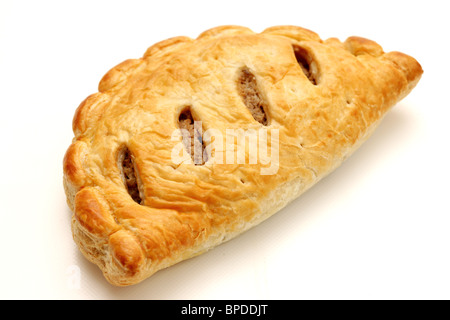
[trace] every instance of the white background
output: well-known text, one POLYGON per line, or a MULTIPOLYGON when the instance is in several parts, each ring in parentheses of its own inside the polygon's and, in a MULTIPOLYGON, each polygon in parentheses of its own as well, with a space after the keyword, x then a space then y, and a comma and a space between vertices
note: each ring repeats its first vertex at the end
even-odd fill
POLYGON ((450 299, 450 284, 449 127, 450 122, 449 43, 447 35, 450 28, 444 1, 230 1, 46 1, 2 1, 0 5, 0 135, 1 142, 0 231, 0 298, 5 299, 450 299), (402 51, 415 57, 426 71, 416 89, 390 112, 371 138, 337 170, 283 210, 245 234, 205 254, 159 272, 139 285, 123 288, 114 287, 108 284, 97 267, 84 259, 72 241, 69 210, 66 205, 62 181, 62 158, 72 139, 71 122, 75 109, 86 96, 97 91, 97 84, 107 70, 126 59, 140 57, 151 44, 170 37, 182 35, 194 38, 204 30, 223 24, 245 25, 258 33, 272 25, 291 24, 314 30, 324 39, 335 36, 344 41, 348 36, 356 35, 375 40, 387 51, 402 51), (79 282, 73 280, 78 270, 79 282))

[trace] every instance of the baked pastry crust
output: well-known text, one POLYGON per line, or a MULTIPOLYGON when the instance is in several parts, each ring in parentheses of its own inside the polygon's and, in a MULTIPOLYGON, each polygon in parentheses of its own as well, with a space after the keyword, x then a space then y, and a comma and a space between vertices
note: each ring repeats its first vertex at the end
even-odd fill
POLYGON ((150 47, 142 58, 126 60, 109 71, 99 83, 99 91, 86 98, 77 109, 73 121, 74 139, 63 158, 64 184, 68 204, 73 212, 72 229, 74 240, 85 257, 98 265, 109 282, 119 286, 136 284, 159 270, 204 252, 258 224, 282 208, 342 163, 371 133, 388 110, 413 89, 422 75, 422 68, 414 58, 399 52, 386 53, 375 41, 353 36, 342 42, 334 38, 323 40, 313 31, 294 26, 275 26, 257 34, 242 26, 222 26, 205 31, 196 39, 177 37, 160 42, 150 47), (277 169, 276 174, 261 174, 261 169, 268 166, 260 163, 224 164, 207 161, 199 165, 189 162, 174 165, 171 155, 178 142, 172 138, 173 132, 180 128, 180 114, 187 108, 205 129, 213 128, 225 134, 226 128, 265 129, 270 136, 275 129, 279 132, 277 169), (257 101, 262 106, 256 111, 265 113, 264 124, 246 106, 247 101, 257 101), (243 85, 256 84, 257 95, 247 98, 248 89, 238 90, 238 81, 243 85), (242 81, 238 80, 247 73, 252 75, 242 81), (124 167, 124 157, 128 157, 128 167, 124 167))

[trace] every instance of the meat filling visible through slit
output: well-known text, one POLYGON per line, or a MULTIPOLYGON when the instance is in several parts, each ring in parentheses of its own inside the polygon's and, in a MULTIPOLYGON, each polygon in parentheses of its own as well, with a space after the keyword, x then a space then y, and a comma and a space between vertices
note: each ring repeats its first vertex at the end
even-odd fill
POLYGON ((183 142, 185 143, 185 147, 190 153, 192 159, 195 165, 203 165, 206 161, 204 153, 205 148, 204 143, 202 139, 202 134, 196 126, 192 115, 189 109, 186 109, 180 114, 179 119, 179 125, 180 129, 184 129, 188 131, 189 137, 183 137, 183 142), (197 139, 197 142, 194 140, 197 139))
POLYGON ((310 81, 312 84, 316 85, 317 83, 315 76, 312 71, 310 65, 312 60, 307 51, 303 48, 299 46, 293 44, 293 48, 296 59, 299 65, 306 76, 310 81))
POLYGON ((262 124, 266 126, 268 125, 268 121, 267 116, 265 111, 266 105, 265 101, 259 92, 258 86, 255 75, 247 68, 243 68, 240 73, 237 84, 238 86, 238 91, 247 107, 255 120, 262 124))
POLYGON ((134 201, 140 204, 142 200, 140 196, 138 184, 133 161, 130 153, 127 148, 124 152, 124 157, 122 163, 122 170, 128 192, 134 201))

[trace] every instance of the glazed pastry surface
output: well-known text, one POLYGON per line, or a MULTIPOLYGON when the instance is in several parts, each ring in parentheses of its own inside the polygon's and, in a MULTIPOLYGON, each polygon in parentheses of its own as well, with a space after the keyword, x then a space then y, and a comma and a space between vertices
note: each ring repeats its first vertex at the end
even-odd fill
POLYGON ((141 58, 127 60, 113 68, 100 80, 98 92, 87 97, 76 110, 73 122, 74 139, 64 158, 64 184, 68 204, 73 212, 72 229, 74 240, 86 258, 98 265, 109 282, 120 287, 139 283, 159 270, 204 252, 240 234, 274 214, 337 167, 369 136, 389 109, 408 94, 416 85, 422 74, 421 66, 414 58, 399 52, 386 53, 375 41, 353 36, 342 42, 334 37, 323 41, 315 32, 295 26, 275 26, 258 34, 242 26, 222 26, 205 31, 198 38, 176 37, 158 43, 150 47, 141 58), (211 134, 215 139, 202 138, 202 134, 211 134), (239 143, 248 140, 248 146, 243 148, 239 143), (238 140, 242 131, 247 140, 238 140), (251 145, 252 136, 257 144, 251 145))

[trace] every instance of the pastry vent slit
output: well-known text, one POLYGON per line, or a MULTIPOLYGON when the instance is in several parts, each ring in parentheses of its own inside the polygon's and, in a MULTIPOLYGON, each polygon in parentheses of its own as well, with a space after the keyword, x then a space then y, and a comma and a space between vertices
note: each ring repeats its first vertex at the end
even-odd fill
POLYGON ((302 70, 305 75, 313 85, 317 85, 316 73, 313 67, 314 62, 313 61, 307 50, 297 45, 293 45, 293 50, 297 61, 302 70))
POLYGON ((242 98, 244 103, 252 115, 254 119, 266 127, 268 124, 268 118, 266 112, 268 108, 268 104, 262 95, 259 89, 256 77, 246 66, 240 70, 239 76, 237 82, 237 87, 238 91, 242 98))
POLYGON ((129 149, 126 146, 121 152, 119 159, 119 166, 121 170, 122 176, 124 182, 128 192, 131 197, 136 203, 141 204, 142 200, 139 189, 139 178, 137 174, 133 157, 129 149))
POLYGON ((204 165, 208 159, 207 155, 205 151, 205 144, 203 140, 202 133, 202 126, 201 121, 195 120, 191 112, 190 107, 186 108, 180 113, 178 121, 182 134, 183 143, 187 152, 191 157, 195 165, 204 165))

